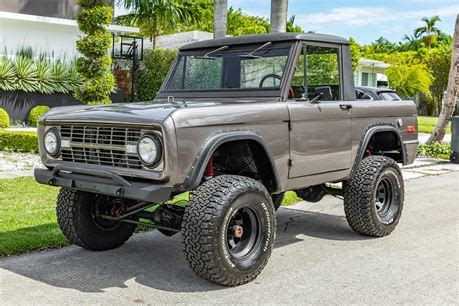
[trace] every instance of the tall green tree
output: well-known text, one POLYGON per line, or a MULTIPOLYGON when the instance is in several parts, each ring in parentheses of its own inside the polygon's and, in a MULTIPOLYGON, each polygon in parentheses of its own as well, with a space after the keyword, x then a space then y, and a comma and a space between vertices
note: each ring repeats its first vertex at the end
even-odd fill
POLYGON ((359 61, 361 57, 361 49, 357 42, 352 38, 349 39, 350 45, 350 51, 352 63, 352 67, 354 72, 357 71, 359 63, 359 61))
POLYGON ((430 144, 435 141, 442 141, 444 137, 448 123, 448 119, 453 115, 457 102, 459 94, 459 64, 458 66, 459 58, 459 14, 457 14, 456 19, 452 47, 452 52, 451 63, 449 73, 448 84, 445 92, 443 98, 442 109, 438 118, 434 131, 427 141, 427 144, 430 144))
POLYGON ((81 12, 77 15, 77 21, 80 31, 86 35, 77 41, 77 49, 83 56, 77 59, 76 63, 78 72, 85 78, 84 82, 75 92, 75 98, 87 104, 91 104, 112 103, 109 96, 114 88, 114 77, 110 70, 111 58, 108 52, 111 45, 112 38, 110 32, 106 29, 112 18, 113 14, 113 9, 109 4, 110 0, 79 0, 78 5, 82 8, 81 12))
POLYGON ((438 21, 442 21, 441 20, 438 16, 435 16, 430 18, 426 17, 422 18, 422 20, 425 24, 423 26, 419 27, 414 30, 414 36, 417 38, 422 38, 423 42, 427 45, 430 50, 431 46, 436 43, 440 31, 435 25, 438 21))
POLYGON ((287 32, 303 32, 302 27, 296 24, 295 23, 295 15, 292 15, 288 20, 287 22, 286 29, 287 32))
POLYGON ((153 47, 156 47, 157 40, 157 36, 175 31, 179 25, 183 24, 187 25, 199 22, 202 17, 198 5, 197 1, 185 0, 118 0, 116 5, 121 6, 132 12, 116 17, 115 21, 120 24, 140 27, 143 35, 150 36, 153 42, 153 47))

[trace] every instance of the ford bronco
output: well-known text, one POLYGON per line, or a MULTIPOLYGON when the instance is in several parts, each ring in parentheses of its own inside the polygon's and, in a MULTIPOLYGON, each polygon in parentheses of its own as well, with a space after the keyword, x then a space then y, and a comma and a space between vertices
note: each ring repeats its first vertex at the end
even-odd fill
POLYGON ((386 101, 356 100, 356 95, 348 41, 340 37, 316 34, 281 33, 224 38, 191 43, 181 48, 155 100, 150 102, 103 105, 72 106, 52 109, 41 118, 38 127, 40 154, 46 169, 35 169, 35 179, 41 183, 61 187, 57 202, 57 217, 60 228, 70 242, 86 249, 100 251, 116 248, 128 240, 139 224, 149 224, 167 236, 181 231, 185 258, 192 270, 203 278, 222 285, 235 286, 254 280, 266 265, 272 251, 276 233, 276 212, 286 191, 293 190, 305 201, 318 202, 326 193, 343 197, 345 215, 351 228, 360 234, 379 237, 389 235, 399 222, 404 202, 404 183, 398 163, 411 164, 415 158, 418 144, 416 107, 412 101, 386 101), (172 197, 190 191, 187 203, 173 203, 172 197))

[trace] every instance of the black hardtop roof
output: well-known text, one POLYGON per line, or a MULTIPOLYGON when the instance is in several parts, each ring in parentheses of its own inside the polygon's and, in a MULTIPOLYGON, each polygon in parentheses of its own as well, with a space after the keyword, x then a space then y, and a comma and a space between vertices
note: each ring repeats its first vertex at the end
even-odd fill
POLYGON ((251 35, 235 36, 223 38, 199 41, 182 46, 179 50, 188 50, 206 48, 217 47, 227 45, 236 45, 268 42, 269 41, 273 42, 290 41, 300 40, 305 41, 330 43, 345 44, 349 44, 349 41, 341 37, 332 35, 309 33, 277 33, 263 34, 251 35))

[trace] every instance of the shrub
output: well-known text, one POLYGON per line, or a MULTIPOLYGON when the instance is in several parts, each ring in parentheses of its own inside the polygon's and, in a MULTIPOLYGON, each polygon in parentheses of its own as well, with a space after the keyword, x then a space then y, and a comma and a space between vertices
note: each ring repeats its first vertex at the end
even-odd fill
POLYGON ((37 136, 35 132, 16 132, 4 131, 0 130, 0 150, 11 150, 19 152, 38 152, 38 141, 37 136))
POLYGON ((137 80, 137 100, 144 101, 153 100, 165 78, 174 59, 177 52, 174 50, 153 49, 145 51, 143 67, 140 71, 137 80))
POLYGON ((111 36, 106 27, 110 22, 113 15, 113 8, 108 5, 109 0, 79 0, 78 5, 82 8, 81 12, 77 15, 77 22, 81 31, 86 35, 76 42, 77 50, 84 56, 77 59, 77 70, 85 79, 81 86, 75 91, 75 98, 86 104, 112 103, 109 96, 114 89, 114 79, 113 75, 110 71, 111 59, 107 54, 111 44, 111 36))
POLYGON ((82 76, 77 71, 74 63, 66 64, 58 60, 54 61, 50 60, 43 54, 36 58, 22 55, 18 52, 14 60, 4 56, 0 57, 0 90, 10 91, 15 90, 19 90, 27 92, 36 92, 48 94, 59 93, 67 93, 74 92, 83 82, 82 76))
POLYGON ((0 108, 0 128, 6 128, 8 127, 10 123, 10 119, 8 114, 5 109, 0 108))
POLYGON ((452 153, 452 151, 450 143, 442 143, 436 142, 430 145, 421 144, 418 148, 418 155, 423 156, 430 156, 445 159, 449 159, 449 158, 452 153))
POLYGON ((49 107, 48 106, 38 105, 40 106, 36 106, 30 111, 28 119, 28 124, 32 126, 37 126, 39 118, 46 113, 49 109, 49 107))

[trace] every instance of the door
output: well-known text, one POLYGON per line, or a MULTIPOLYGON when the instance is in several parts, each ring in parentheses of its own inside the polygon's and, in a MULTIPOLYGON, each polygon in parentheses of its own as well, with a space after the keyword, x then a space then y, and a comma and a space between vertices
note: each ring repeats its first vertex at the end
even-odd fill
POLYGON ((342 93, 342 84, 340 52, 340 47, 322 44, 318 45, 309 45, 304 46, 298 61, 290 90, 289 98, 287 103, 291 122, 290 141, 290 157, 292 164, 289 173, 289 178, 293 178, 349 169, 351 165, 351 126, 350 113, 352 106, 351 101, 341 101, 342 93))

